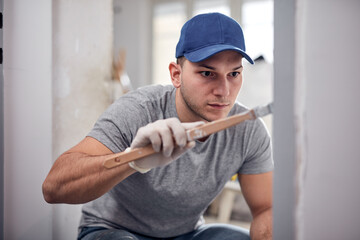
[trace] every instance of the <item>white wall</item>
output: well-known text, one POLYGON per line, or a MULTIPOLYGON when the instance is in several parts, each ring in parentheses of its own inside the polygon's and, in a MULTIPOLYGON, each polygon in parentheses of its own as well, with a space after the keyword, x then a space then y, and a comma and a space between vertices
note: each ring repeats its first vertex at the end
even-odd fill
POLYGON ((299 239, 360 239, 360 189, 359 185, 360 179, 359 169, 360 169, 359 141, 360 131, 359 121, 360 117, 360 58, 360 0, 321 0, 315 1, 307 0, 299 4, 299 21, 297 22, 298 32, 297 40, 299 40, 298 48, 301 54, 297 55, 298 63, 297 67, 299 72, 297 81, 302 81, 302 89, 296 90, 303 93, 300 97, 304 104, 304 110, 302 133, 304 137, 302 142, 304 153, 302 160, 302 174, 300 178, 301 196, 299 210, 299 239))
POLYGON ((113 44, 113 12, 111 0, 101 1, 71 1, 67 0, 53 1, 37 0, 33 1, 21 0, 4 0, 4 94, 5 162, 4 191, 5 239, 36 239, 40 240, 59 239, 76 239, 80 215, 80 205, 49 205, 43 200, 41 185, 57 156, 81 140, 91 128, 98 117, 110 103, 111 71, 113 44))
POLYGON ((274 196, 274 239, 360 239, 360 209, 357 205, 360 201, 360 189, 358 185, 360 178, 359 144, 360 128, 358 122, 360 115, 359 101, 360 79, 360 45, 360 2, 356 0, 315 0, 275 0, 275 76, 274 151, 275 161, 274 196))
POLYGON ((24 0, 4 0, 4 7, 4 131, 4 139, 5 143, 4 150, 5 159, 4 168, 5 197, 4 202, 4 231, 6 240, 19 239, 35 239, 42 240, 51 239, 52 226, 51 219, 52 207, 44 202, 41 190, 42 182, 50 168, 52 155, 52 96, 51 67, 51 1, 41 0, 28 1, 24 0))

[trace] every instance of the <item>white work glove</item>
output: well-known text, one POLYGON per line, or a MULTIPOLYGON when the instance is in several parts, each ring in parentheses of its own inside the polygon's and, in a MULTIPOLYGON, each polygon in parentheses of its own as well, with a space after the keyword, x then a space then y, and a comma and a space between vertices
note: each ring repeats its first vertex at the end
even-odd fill
POLYGON ((131 149, 147 146, 148 144, 152 144, 153 149, 158 153, 133 161, 129 165, 133 168, 142 173, 146 172, 153 168, 166 165, 178 158, 189 149, 195 146, 195 141, 187 142, 186 130, 191 129, 203 124, 204 122, 181 123, 178 118, 168 118, 170 119, 159 120, 140 128, 139 129, 131 145, 131 149))

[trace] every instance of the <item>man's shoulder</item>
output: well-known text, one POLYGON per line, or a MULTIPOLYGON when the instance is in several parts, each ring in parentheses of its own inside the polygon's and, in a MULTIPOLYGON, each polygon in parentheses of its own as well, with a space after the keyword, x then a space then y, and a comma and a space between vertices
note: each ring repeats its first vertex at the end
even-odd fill
MULTIPOLYGON (((264 130, 265 131, 266 131, 266 127, 262 119, 261 118, 257 118, 252 121, 246 121, 242 124, 239 124, 235 126, 238 128, 245 128, 250 126, 252 128, 259 129, 259 128, 264 130)), ((243 113, 252 109, 244 105, 239 102, 236 102, 233 107, 229 114, 229 116, 233 116, 234 115, 243 113)))
POLYGON ((170 95, 174 91, 174 87, 171 85, 147 85, 149 86, 144 86, 137 89, 131 92, 124 96, 126 99, 126 97, 131 98, 136 98, 140 100, 144 100, 146 101, 159 99, 170 95))
POLYGON ((122 109, 126 108, 128 113, 132 115, 141 114, 150 117, 150 121, 154 121, 158 119, 167 118, 176 116, 175 97, 175 88, 170 85, 165 86, 161 85, 151 85, 149 86, 144 86, 132 91, 121 97, 119 99, 116 104, 115 108, 124 110, 122 109))
POLYGON ((229 115, 233 115, 241 113, 246 111, 250 109, 249 108, 239 102, 235 102, 235 103, 229 114, 229 115))
POLYGON ((162 93, 170 92, 174 90, 174 86, 170 85, 147 85, 142 87, 141 87, 136 90, 135 91, 135 92, 151 94, 162 93))

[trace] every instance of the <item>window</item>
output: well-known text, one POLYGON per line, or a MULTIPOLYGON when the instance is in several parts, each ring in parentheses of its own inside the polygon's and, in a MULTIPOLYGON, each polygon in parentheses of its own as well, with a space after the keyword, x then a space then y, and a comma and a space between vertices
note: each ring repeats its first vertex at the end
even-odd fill
POLYGON ((193 16, 203 13, 214 12, 219 12, 224 14, 230 16, 230 5, 228 0, 196 0, 194 3, 193 12, 193 16))
MULTIPOLYGON (((248 0, 243 2, 242 6, 241 17, 242 26, 246 42, 247 53, 254 59, 259 57, 263 57, 263 60, 256 61, 254 65, 247 64, 244 60, 243 84, 237 100, 241 103, 250 108, 260 105, 264 105, 274 100, 273 99, 273 37, 273 0, 248 0)), ((272 134, 272 115, 269 115, 263 118, 269 130, 270 134, 272 134)))
POLYGON ((243 28, 244 34, 246 38, 246 44, 248 54, 254 58, 255 58, 261 55, 269 62, 273 63, 273 0, 262 0, 260 1, 245 1, 242 6, 242 14, 241 24, 243 28))

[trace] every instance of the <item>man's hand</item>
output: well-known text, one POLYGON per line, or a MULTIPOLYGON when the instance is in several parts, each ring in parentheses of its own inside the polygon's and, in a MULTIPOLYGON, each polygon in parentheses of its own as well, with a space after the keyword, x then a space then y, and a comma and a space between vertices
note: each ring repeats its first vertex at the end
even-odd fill
POLYGON ((191 129, 203 124, 205 122, 182 123, 176 118, 168 118, 170 119, 159 120, 140 128, 137 133, 131 145, 131 148, 136 148, 143 147, 149 144, 152 144, 153 149, 159 153, 134 161, 135 165, 143 169, 149 169, 169 164, 172 161, 178 158, 189 149, 195 146, 195 141, 187 142, 186 130, 191 129))

